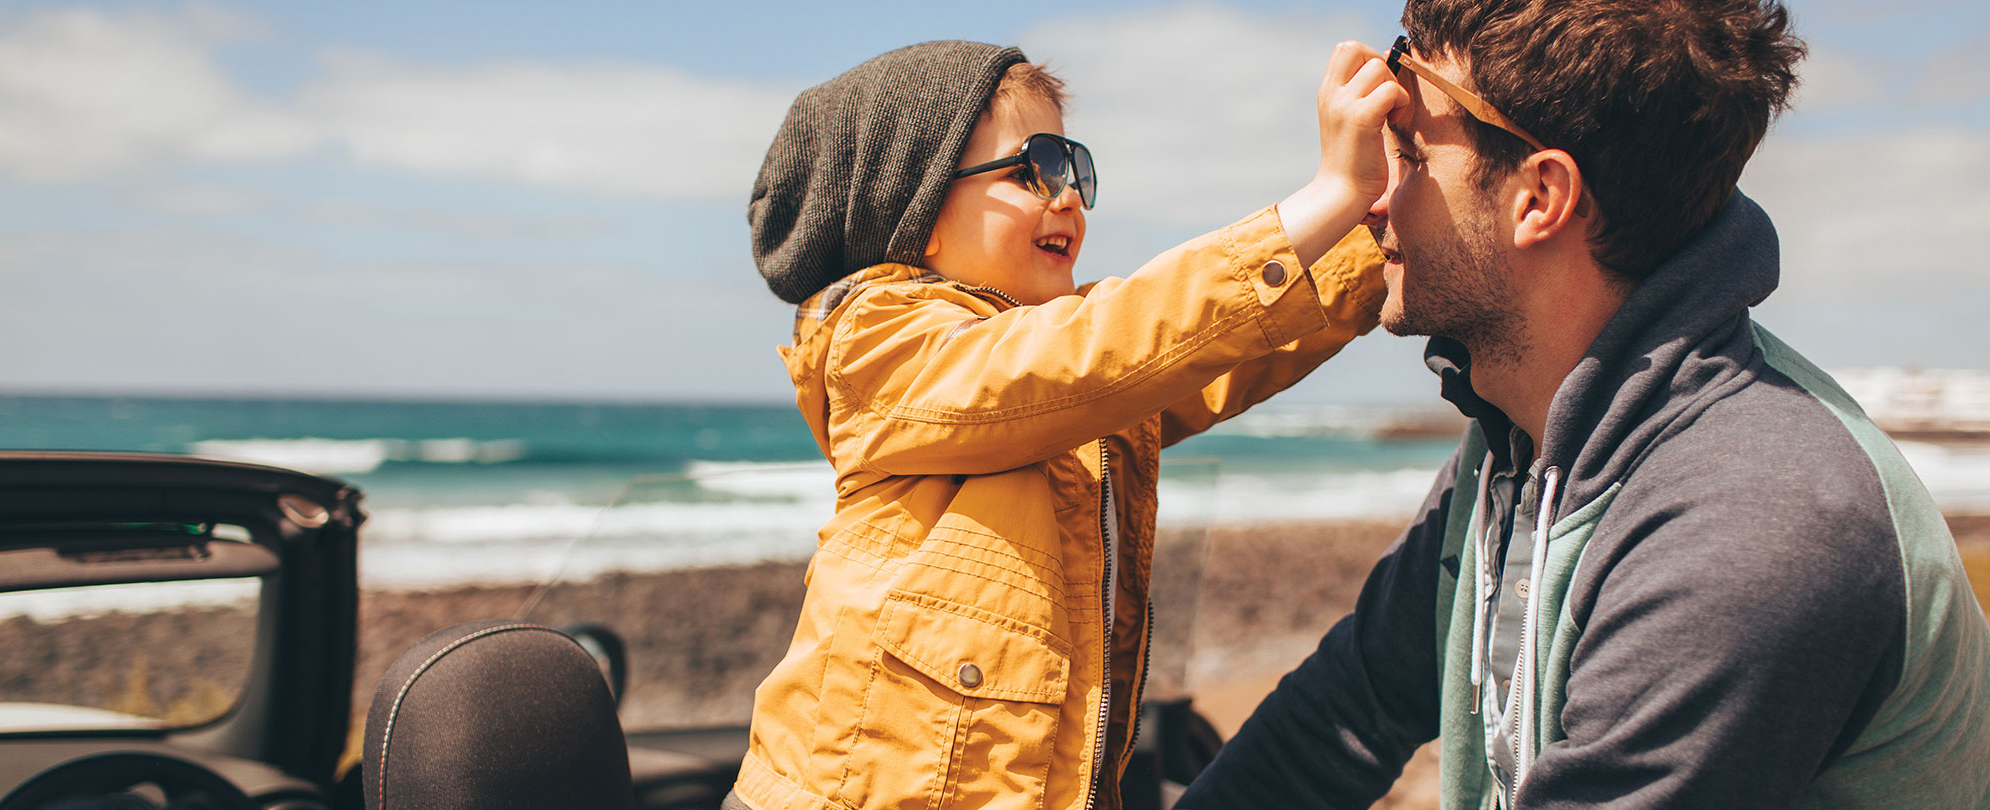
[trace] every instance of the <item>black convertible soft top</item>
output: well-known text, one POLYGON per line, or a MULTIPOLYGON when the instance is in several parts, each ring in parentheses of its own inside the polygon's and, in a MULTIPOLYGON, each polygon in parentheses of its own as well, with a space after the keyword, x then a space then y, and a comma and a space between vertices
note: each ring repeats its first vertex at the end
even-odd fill
POLYGON ((350 723, 357 610, 357 531, 364 519, 359 490, 339 480, 274 467, 177 455, 135 453, 0 451, 0 592, 81 585, 254 576, 263 578, 253 673, 234 711, 211 725, 172 735, 201 750, 271 765, 322 786, 331 785, 350 723))

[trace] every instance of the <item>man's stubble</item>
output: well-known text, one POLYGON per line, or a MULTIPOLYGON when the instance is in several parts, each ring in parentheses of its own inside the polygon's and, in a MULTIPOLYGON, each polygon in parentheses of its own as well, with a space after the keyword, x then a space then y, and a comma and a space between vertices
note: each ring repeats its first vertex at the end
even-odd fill
MULTIPOLYGON (((1527 347, 1510 265, 1499 249, 1490 216, 1474 211, 1463 216, 1442 237, 1397 241, 1404 263, 1400 287, 1400 300, 1383 309, 1381 324, 1389 333, 1401 336, 1439 336, 1458 340, 1470 351, 1474 364, 1499 363, 1517 358, 1527 347)), ((1380 228, 1373 228, 1378 244, 1393 241, 1380 228)))

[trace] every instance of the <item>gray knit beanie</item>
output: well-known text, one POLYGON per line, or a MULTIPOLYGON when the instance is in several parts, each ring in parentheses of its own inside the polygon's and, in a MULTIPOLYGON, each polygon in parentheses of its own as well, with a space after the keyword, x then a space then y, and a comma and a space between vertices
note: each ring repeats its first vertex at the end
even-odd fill
POLYGON ((798 96, 770 147, 753 187, 748 213, 755 262, 774 294, 791 303, 801 302, 846 275, 883 262, 919 264, 972 129, 1008 67, 1026 60, 1018 49, 964 41, 934 41, 884 53, 798 96))

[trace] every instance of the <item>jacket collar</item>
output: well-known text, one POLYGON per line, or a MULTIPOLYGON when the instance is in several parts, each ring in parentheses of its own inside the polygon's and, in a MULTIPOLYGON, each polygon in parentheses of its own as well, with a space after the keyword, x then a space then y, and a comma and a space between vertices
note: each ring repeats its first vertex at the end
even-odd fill
MULTIPOLYGON (((1779 279, 1779 248, 1772 222, 1757 204, 1737 191, 1698 235, 1645 279, 1627 299, 1559 387, 1551 403, 1538 455, 1548 465, 1566 468, 1565 503, 1584 504, 1627 472, 1666 425, 1695 405, 1700 394, 1741 372, 1753 352, 1747 311, 1774 291, 1779 279)), ((1487 437, 1504 437, 1512 422, 1472 391, 1469 356, 1462 343, 1439 336, 1428 341, 1425 364, 1440 377, 1442 395, 1479 424, 1487 437)))
POLYGON ((906 281, 925 283, 945 281, 943 277, 930 270, 911 265, 884 262, 846 276, 805 300, 797 308, 792 345, 799 346, 823 324, 843 301, 859 289, 872 284, 906 281))

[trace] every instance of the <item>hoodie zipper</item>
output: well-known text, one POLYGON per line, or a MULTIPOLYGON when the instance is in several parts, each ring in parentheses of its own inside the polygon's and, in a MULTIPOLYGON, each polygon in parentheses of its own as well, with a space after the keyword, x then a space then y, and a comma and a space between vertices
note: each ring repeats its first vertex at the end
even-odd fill
POLYGON ((1532 747, 1527 743, 1534 737, 1537 695, 1534 660, 1538 652, 1538 639, 1543 575, 1553 507, 1557 494, 1561 473, 1560 468, 1550 466, 1545 471, 1532 546, 1533 554, 1529 567, 1529 589, 1514 677, 1515 685, 1520 688, 1519 715, 1513 740, 1515 772, 1507 805, 1511 807, 1532 765, 1532 747))
POLYGON ((1092 810, 1097 804, 1103 784, 1109 754, 1106 750, 1110 713, 1112 686, 1112 599, 1114 555, 1116 551, 1108 509, 1112 509, 1109 464, 1109 448, 1105 438, 1098 440, 1101 489, 1101 508, 1099 522, 1105 552, 1103 556, 1101 608, 1103 630, 1101 697, 1094 740, 1095 757, 1093 779, 1086 803, 1086 810, 1092 810))

